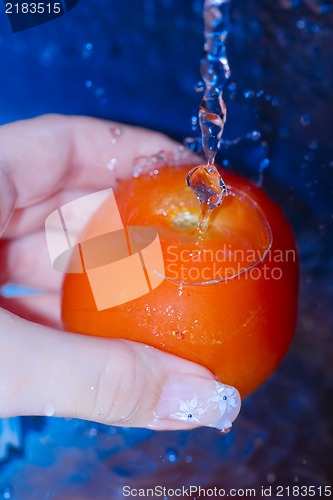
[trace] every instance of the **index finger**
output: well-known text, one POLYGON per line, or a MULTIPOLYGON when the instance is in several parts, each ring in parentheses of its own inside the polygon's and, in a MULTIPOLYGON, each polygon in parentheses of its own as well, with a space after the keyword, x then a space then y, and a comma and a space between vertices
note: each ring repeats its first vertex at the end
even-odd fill
POLYGON ((88 117, 53 115, 46 115, 37 118, 11 123, 0 128, 0 171, 2 175, 0 183, 6 192, 2 193, 1 200, 8 196, 10 183, 16 192, 15 208, 24 208, 45 199, 64 187, 80 189, 99 189, 111 186, 115 179, 110 172, 110 167, 113 167, 119 180, 130 175, 131 166, 135 157, 143 155, 150 155, 162 149, 177 151, 177 144, 162 134, 139 128, 88 117))

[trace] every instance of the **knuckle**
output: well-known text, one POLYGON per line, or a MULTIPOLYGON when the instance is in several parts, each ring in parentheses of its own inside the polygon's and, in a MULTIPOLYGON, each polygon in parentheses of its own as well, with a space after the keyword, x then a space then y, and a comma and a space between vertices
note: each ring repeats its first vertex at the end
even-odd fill
POLYGON ((145 387, 145 375, 140 362, 133 346, 129 343, 117 341, 117 345, 111 356, 107 356, 98 374, 96 384, 92 406, 91 420, 100 421, 113 425, 126 425, 126 423, 135 418, 140 408, 145 387))

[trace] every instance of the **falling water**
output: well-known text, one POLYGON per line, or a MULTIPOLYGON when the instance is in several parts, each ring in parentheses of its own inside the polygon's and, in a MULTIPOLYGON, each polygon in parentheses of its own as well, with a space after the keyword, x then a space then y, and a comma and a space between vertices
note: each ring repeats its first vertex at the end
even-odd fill
POLYGON ((205 0, 204 7, 204 33, 205 37, 204 52, 202 57, 200 70, 205 86, 204 94, 199 111, 199 120, 202 137, 202 147, 207 159, 207 164, 198 166, 191 170, 187 177, 187 183, 199 199, 201 206, 201 215, 199 219, 197 229, 198 235, 202 235, 206 232, 212 210, 221 204, 227 192, 225 184, 214 163, 216 155, 220 145, 226 119, 226 107, 223 97, 224 87, 230 76, 230 69, 226 52, 226 42, 230 20, 230 0, 205 0))
POLYGON ((202 135, 202 143, 203 149, 207 157, 208 164, 213 165, 217 151, 218 151, 226 120, 226 106, 223 99, 223 90, 226 82, 230 76, 230 69, 226 53, 226 40, 228 36, 230 0, 205 0, 204 9, 205 37, 204 52, 201 61, 201 75, 205 85, 205 90, 199 113, 199 119, 202 135))

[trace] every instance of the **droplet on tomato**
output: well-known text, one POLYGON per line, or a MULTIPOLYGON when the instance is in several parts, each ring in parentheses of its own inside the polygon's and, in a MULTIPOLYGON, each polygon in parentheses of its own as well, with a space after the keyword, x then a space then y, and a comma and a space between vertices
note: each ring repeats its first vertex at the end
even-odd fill
POLYGON ((143 327, 147 325, 148 322, 146 317, 141 317, 139 320, 138 324, 143 327))
POLYGON ((177 338, 175 339, 180 340, 184 339, 185 335, 185 333, 180 331, 177 331, 173 332, 173 335, 177 338))

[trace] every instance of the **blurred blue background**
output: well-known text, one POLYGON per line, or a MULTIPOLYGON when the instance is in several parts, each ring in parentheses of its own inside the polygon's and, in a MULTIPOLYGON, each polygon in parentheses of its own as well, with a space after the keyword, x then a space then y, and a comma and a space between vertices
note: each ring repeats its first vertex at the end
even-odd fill
MULTIPOLYGON (((158 483, 170 487, 192 484, 241 488, 280 485, 329 485, 333 475, 333 403, 332 322, 333 270, 332 211, 333 167, 333 67, 332 63, 333 29, 332 3, 318 0, 232 0, 232 25, 227 47, 233 76, 225 93, 229 111, 224 139, 232 140, 253 130, 261 131, 261 140, 245 140, 221 153, 220 162, 256 181, 260 163, 266 155, 271 164, 265 173, 265 189, 280 203, 294 227, 301 254, 302 274, 298 329, 292 348, 276 373, 254 394, 245 400, 242 412, 231 434, 220 437, 211 429, 157 434, 150 431, 118 429, 81 421, 46 418, 22 418, 22 448, 11 450, 8 460, 0 463, 0 498, 36 499, 111 499, 120 497, 123 484, 152 486, 158 483)), ((1 3, 0 10, 0 124, 45 113, 83 114, 112 119, 160 130, 179 140, 200 134, 191 123, 203 95, 193 90, 200 78, 199 65, 203 42, 202 0, 131 0, 126 2, 82 0, 73 10, 59 19, 33 29, 13 34, 1 3)))

